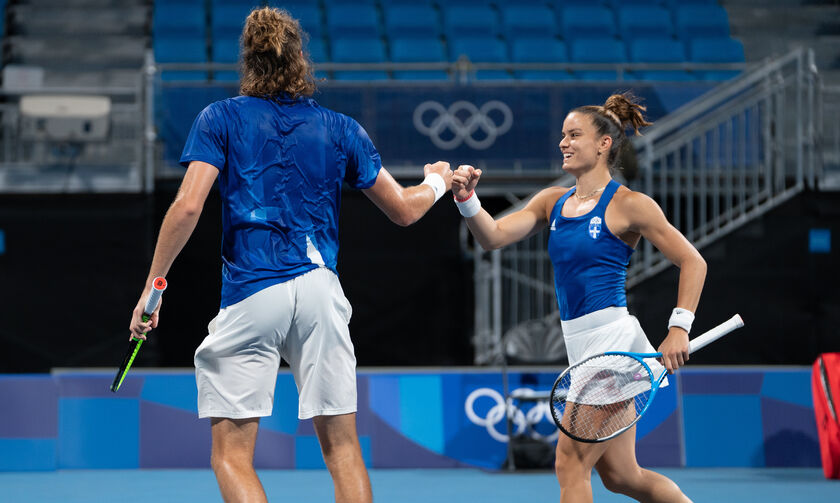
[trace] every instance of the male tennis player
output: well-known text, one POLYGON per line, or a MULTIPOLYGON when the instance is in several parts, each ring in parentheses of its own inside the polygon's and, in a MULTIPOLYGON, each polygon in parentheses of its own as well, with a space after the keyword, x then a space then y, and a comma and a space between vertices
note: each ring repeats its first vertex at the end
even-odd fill
MULTIPOLYGON (((612 180, 611 173, 626 137, 624 131, 627 126, 638 129, 649 124, 642 115, 643 108, 629 95, 616 94, 609 97, 603 106, 584 106, 571 111, 564 121, 560 146, 564 156, 563 168, 577 179, 573 188, 552 187, 539 192, 523 209, 495 221, 481 206, 474 191, 482 172, 470 166, 460 166, 453 177, 453 194, 471 232, 484 249, 496 249, 521 240, 550 225, 548 250, 554 266, 556 294, 570 366, 604 351, 654 352, 638 321, 627 312, 625 289, 626 270, 631 254, 642 236, 646 238, 680 269, 677 305, 668 323, 668 334, 658 349, 667 370, 677 369, 688 360, 689 332, 705 278, 706 264, 696 249, 668 222, 659 206, 648 196, 632 191, 612 180)), ((689 502, 674 482, 659 474, 639 467, 635 453, 635 429, 634 425, 630 430, 606 442, 593 444, 578 442, 565 435, 559 435, 556 451, 556 474, 561 487, 561 503, 592 502, 590 475, 594 466, 608 490, 621 493, 643 502, 689 502)))
POLYGON ((130 329, 135 338, 158 325, 157 312, 148 323, 141 322, 143 303, 155 276, 165 276, 196 225, 207 195, 218 176, 223 226, 221 307, 195 357, 199 417, 212 418, 212 464, 225 502, 266 502, 266 496, 252 464, 259 419, 272 413, 274 385, 281 357, 290 364, 299 392, 299 419, 312 418, 335 487, 336 502, 371 502, 371 489, 358 442, 355 420, 356 404, 355 355, 347 327, 352 312, 337 277, 338 219, 342 183, 361 190, 394 222, 405 227, 422 217, 451 185, 452 172, 445 161, 425 166, 425 179, 420 185, 404 188, 381 166, 380 157, 363 128, 353 119, 321 107, 310 97, 315 89, 310 62, 301 50, 304 34, 296 20, 277 8, 261 8, 249 14, 242 35, 241 96, 210 104, 195 120, 180 161, 188 167, 182 185, 163 222, 145 290, 133 314, 130 329))

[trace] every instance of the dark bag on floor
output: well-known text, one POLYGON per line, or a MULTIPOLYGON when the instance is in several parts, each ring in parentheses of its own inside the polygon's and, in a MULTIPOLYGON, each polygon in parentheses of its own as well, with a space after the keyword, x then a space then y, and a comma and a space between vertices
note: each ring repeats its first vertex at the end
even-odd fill
POLYGON ((546 441, 532 438, 526 435, 515 435, 511 441, 512 453, 515 465, 517 469, 552 469, 554 466, 555 454, 555 448, 554 444, 546 441))
POLYGON ((813 399, 820 445, 823 470, 826 478, 835 479, 840 479, 840 353, 825 353, 820 355, 814 363, 812 369, 812 385, 813 399))

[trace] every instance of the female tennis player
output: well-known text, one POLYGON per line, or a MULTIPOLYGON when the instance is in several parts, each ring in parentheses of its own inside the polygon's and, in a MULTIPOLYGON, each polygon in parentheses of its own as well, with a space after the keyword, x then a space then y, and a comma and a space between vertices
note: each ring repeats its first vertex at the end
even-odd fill
MULTIPOLYGON (((630 125, 638 135, 639 128, 651 124, 643 118, 643 109, 629 93, 609 96, 604 106, 585 106, 572 110, 565 119, 559 146, 564 156, 563 169, 577 178, 573 188, 552 187, 541 191, 521 210, 495 221, 482 207, 474 191, 482 172, 470 166, 460 166, 454 175, 452 190, 458 207, 478 243, 485 249, 496 249, 521 240, 549 226, 549 253, 554 266, 556 294, 570 365, 596 354, 608 351, 654 352, 635 317, 628 315, 624 285, 629 259, 641 237, 646 238, 681 269, 676 306, 668 324, 668 334, 659 348, 664 366, 671 372, 688 361, 689 333, 705 278, 706 264, 696 249, 670 224, 657 204, 648 196, 631 190, 611 179, 611 173, 622 145, 626 140, 624 129, 630 125)), ((565 503, 592 501, 590 474, 594 466, 608 489, 644 502, 690 502, 674 482, 659 474, 640 468, 635 459, 635 427, 604 443, 582 443, 560 434, 556 450, 556 472, 561 488, 561 501, 565 503)))
MULTIPOLYGON (((195 353, 199 417, 211 417, 212 445, 211 462, 225 502, 266 502, 265 493, 252 464, 259 419, 272 413, 274 386, 281 357, 290 364, 299 392, 298 418, 312 418, 339 502, 371 502, 371 491, 357 436, 355 415, 357 402, 354 349, 347 329, 352 310, 337 278, 338 216, 342 183, 362 190, 395 224, 408 225, 422 217, 451 185, 452 172, 445 161, 425 166, 426 179, 418 186, 402 188, 381 165, 380 156, 363 128, 354 119, 321 107, 310 97, 315 89, 311 65, 302 50, 305 33, 288 13, 271 7, 251 11, 241 36, 241 96, 210 104, 195 120, 180 161, 187 169, 182 185, 163 222, 145 290, 140 298, 145 299, 155 277, 165 275, 194 229, 211 186, 217 178, 223 205, 222 284, 220 312, 208 327, 209 333, 195 353)), ((157 311, 149 322, 142 322, 142 300, 134 311, 129 330, 137 337, 158 324, 157 311)))

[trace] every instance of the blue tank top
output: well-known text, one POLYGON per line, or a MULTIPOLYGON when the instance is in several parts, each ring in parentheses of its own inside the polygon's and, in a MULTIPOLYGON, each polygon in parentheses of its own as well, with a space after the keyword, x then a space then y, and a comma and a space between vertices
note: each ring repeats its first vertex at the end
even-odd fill
POLYGON ((565 202, 577 189, 573 187, 557 201, 550 215, 550 231, 548 251, 554 267, 555 279, 555 288, 561 320, 567 321, 605 308, 626 306, 625 282, 627 265, 634 250, 609 231, 605 222, 605 211, 610 201, 621 185, 612 179, 605 189, 594 209, 587 214, 575 217, 565 217, 560 213, 565 202))

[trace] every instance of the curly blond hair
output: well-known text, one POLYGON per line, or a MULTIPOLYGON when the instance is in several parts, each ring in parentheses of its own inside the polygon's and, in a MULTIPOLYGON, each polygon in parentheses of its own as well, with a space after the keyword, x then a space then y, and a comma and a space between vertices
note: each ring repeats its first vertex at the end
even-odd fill
POLYGON ((241 66, 240 93, 247 96, 268 97, 286 93, 295 98, 302 96, 311 96, 316 90, 311 61, 303 49, 307 36, 298 23, 288 12, 275 8, 266 7, 253 10, 247 18, 241 37, 241 66))

